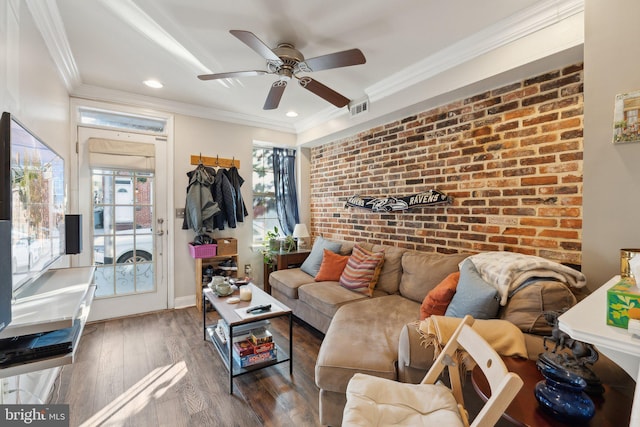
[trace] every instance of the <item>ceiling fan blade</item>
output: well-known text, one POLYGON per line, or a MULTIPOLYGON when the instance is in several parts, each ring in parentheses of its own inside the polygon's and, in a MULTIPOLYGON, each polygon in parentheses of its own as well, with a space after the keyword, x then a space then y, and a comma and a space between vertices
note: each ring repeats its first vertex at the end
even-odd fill
POLYGON ((350 100, 339 93, 319 82, 307 76, 299 79, 299 84, 306 89, 319 96, 329 102, 338 107, 343 107, 349 104, 350 100))
POLYGON ((236 37, 260 55, 266 59, 271 61, 282 62, 280 58, 263 42, 256 36, 252 33, 248 31, 238 30, 230 30, 230 33, 236 37))
POLYGON ((263 109, 268 110, 277 109, 284 91, 287 85, 287 82, 283 80, 278 80, 273 83, 266 100, 263 109))
POLYGON ((268 73, 267 71, 257 70, 249 70, 251 71, 246 71, 230 72, 200 75, 197 77, 201 80, 209 80, 231 78, 243 77, 263 75, 268 73))
POLYGON ((349 66, 363 64, 367 61, 363 54, 359 49, 351 49, 343 51, 311 58, 304 61, 309 69, 312 71, 317 71, 329 69, 349 66))

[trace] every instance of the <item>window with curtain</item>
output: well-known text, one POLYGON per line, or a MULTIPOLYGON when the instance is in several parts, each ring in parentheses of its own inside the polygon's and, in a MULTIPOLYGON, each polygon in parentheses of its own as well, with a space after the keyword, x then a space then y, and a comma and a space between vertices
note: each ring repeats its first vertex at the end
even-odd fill
POLYGON ((254 147, 253 152, 253 241, 258 244, 263 242, 265 233, 277 227, 281 236, 291 235, 295 226, 299 221, 295 173, 296 151, 291 149, 286 149, 267 147, 254 147))
POLYGON ((267 230, 273 230, 274 226, 280 228, 275 197, 273 165, 273 148, 269 147, 253 147, 253 169, 252 173, 253 191, 253 239, 254 243, 258 244, 262 243, 267 230))

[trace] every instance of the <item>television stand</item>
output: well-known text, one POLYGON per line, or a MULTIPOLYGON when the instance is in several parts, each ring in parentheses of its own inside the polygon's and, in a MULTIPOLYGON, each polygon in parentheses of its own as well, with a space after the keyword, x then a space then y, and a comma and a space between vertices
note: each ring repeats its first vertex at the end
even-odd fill
POLYGON ((0 369, 0 378, 5 378, 50 368, 61 366, 72 363, 87 319, 95 291, 94 279, 95 267, 86 267, 55 269, 49 270, 31 284, 12 304, 12 321, 0 334, 1 339, 52 331, 68 328, 78 319, 81 323, 81 329, 73 343, 73 350, 69 353, 63 355, 41 359, 35 359, 21 364, 0 369))

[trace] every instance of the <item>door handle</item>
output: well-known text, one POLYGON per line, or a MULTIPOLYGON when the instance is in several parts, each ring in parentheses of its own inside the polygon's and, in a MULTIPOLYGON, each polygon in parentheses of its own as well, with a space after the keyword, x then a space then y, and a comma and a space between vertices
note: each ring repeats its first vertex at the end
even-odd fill
POLYGON ((164 220, 163 218, 158 218, 157 220, 159 227, 158 225, 158 230, 155 234, 158 236, 163 236, 164 234, 163 226, 164 220))

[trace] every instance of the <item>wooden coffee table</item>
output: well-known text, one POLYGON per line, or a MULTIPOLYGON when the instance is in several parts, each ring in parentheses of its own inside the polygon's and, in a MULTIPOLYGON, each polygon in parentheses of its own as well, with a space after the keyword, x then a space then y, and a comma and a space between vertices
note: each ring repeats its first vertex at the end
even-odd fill
MULTIPOLYGON (((520 358, 502 357, 508 370, 517 374, 522 378, 524 385, 505 412, 503 418, 518 426, 546 427, 544 426, 563 427, 570 425, 556 420, 544 412, 539 406, 534 394, 535 385, 544 378, 537 368, 535 361, 520 358)), ((595 416, 584 426, 613 427, 628 426, 632 407, 632 398, 625 395, 605 384, 605 393, 601 396, 591 396, 596 408, 595 416)), ((485 402, 491 394, 488 383, 480 368, 476 366, 472 372, 472 382, 475 390, 485 402)))
POLYGON ((203 330, 204 340, 208 340, 218 352, 229 373, 229 393, 233 394, 233 378, 262 368, 289 361, 289 374, 293 373, 292 357, 293 353, 292 310, 253 284, 246 284, 252 291, 252 301, 244 301, 234 304, 227 303, 230 297, 239 297, 238 289, 231 295, 224 297, 220 297, 208 287, 203 288, 202 310, 203 316, 203 330), (242 368, 234 358, 232 345, 224 345, 214 338, 216 324, 206 325, 206 300, 211 303, 220 316, 229 326, 227 343, 230 344, 234 327, 283 316, 288 316, 289 322, 288 353, 276 340, 277 358, 276 360, 242 368), (271 311, 249 316, 245 314, 247 307, 270 304, 274 307, 271 311), (240 314, 235 310, 242 310, 240 314))

